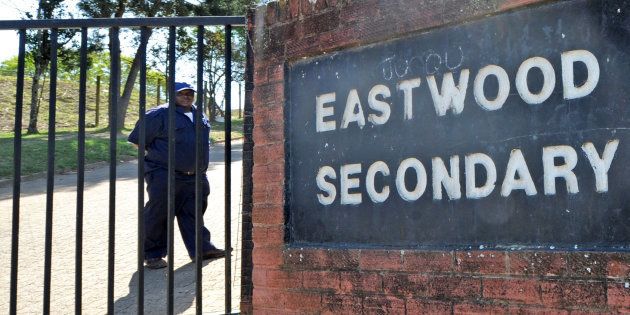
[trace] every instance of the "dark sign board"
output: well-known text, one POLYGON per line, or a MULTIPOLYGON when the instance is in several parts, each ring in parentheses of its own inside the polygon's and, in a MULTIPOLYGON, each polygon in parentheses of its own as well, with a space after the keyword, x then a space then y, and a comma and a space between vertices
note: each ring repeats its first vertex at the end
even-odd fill
POLYGON ((288 64, 287 93, 287 211, 290 243, 300 245, 450 248, 530 248, 626 250, 630 248, 630 29, 630 1, 560 1, 367 46, 288 64))

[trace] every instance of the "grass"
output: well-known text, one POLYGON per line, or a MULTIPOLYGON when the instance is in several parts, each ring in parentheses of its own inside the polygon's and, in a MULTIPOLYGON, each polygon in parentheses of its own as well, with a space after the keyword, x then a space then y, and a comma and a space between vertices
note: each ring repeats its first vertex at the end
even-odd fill
MULTIPOLYGON (((48 142, 48 137, 45 133, 38 135, 29 135, 23 137, 21 146, 22 154, 21 169, 22 175, 26 175, 44 172, 47 170, 48 142)), ((76 133, 60 132, 55 142, 55 172, 62 172, 77 170, 77 163, 78 141, 76 133)), ((89 134, 86 133, 86 139, 85 160, 86 164, 109 161, 109 139, 93 133, 89 134)), ((13 157, 14 149, 12 136, 4 135, 0 137, 0 146, 5 149, 0 151, 0 178, 4 178, 13 176, 13 157)), ((127 160, 137 157, 137 149, 129 143, 124 138, 117 141, 117 160, 127 160)))
MULTIPOLYGON (((58 82, 56 110, 55 172, 61 172, 72 171, 77 169, 78 82, 71 82, 60 80, 58 82)), ((107 122, 107 103, 108 97, 107 86, 102 83, 100 97, 100 115, 97 127, 96 120, 96 95, 95 86, 88 84, 86 119, 86 164, 109 162, 109 133, 106 128, 107 122)), ((15 115, 15 77, 0 75, 0 149, 0 178, 5 178, 13 176, 13 134, 15 115)), ((38 117, 38 127, 40 134, 22 136, 22 159, 21 163, 22 175, 27 175, 43 172, 47 170, 48 137, 46 133, 48 129, 48 82, 46 82, 38 117)), ((126 142, 126 137, 133 127, 138 118, 138 93, 132 93, 124 128, 118 139, 117 148, 118 160, 127 160, 137 157, 137 149, 130 144, 126 142)), ((23 116, 23 135, 28 124, 30 96, 30 80, 25 80, 23 116)), ((212 122, 211 142, 220 142, 225 140, 224 123, 220 122, 212 122)), ((243 120, 233 117, 238 117, 238 112, 234 111, 232 115, 232 139, 242 138, 243 120)), ((147 95, 148 108, 153 108, 157 104, 156 95, 147 95)))

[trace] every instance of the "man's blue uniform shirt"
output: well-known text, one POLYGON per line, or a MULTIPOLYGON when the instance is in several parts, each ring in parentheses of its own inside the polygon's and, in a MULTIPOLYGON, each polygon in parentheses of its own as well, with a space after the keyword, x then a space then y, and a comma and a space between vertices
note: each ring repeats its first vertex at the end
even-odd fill
MULTIPOLYGON (((168 103, 149 110, 145 115, 145 136, 146 141, 145 170, 147 173, 159 168, 168 169, 168 103)), ((175 172, 195 172, 195 126, 191 120, 187 117, 183 108, 176 105, 175 130, 175 172)), ((210 126, 206 117, 202 113, 201 143, 201 147, 202 154, 199 158, 201 159, 202 170, 206 171, 209 160, 209 136, 210 126)), ((139 144, 139 126, 137 122, 135 127, 128 137, 128 141, 135 144, 139 144)), ((195 118, 196 108, 193 104, 191 112, 195 118)))

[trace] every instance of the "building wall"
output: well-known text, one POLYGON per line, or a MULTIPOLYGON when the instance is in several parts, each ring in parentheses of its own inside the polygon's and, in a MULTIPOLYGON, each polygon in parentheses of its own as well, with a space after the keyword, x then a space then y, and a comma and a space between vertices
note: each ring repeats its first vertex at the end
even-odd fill
POLYGON ((519 251, 440 251, 322 248, 292 248, 285 241, 285 123, 284 118, 285 64, 305 58, 409 35, 445 25, 457 24, 512 10, 522 10, 554 1, 528 0, 369 0, 361 1, 339 0, 290 0, 274 2, 259 8, 253 14, 250 34, 254 51, 254 72, 253 113, 254 119, 252 239, 253 243, 253 296, 244 298, 240 309, 258 314, 325 313, 422 313, 551 312, 555 313, 584 312, 630 312, 630 254, 605 252, 519 251))

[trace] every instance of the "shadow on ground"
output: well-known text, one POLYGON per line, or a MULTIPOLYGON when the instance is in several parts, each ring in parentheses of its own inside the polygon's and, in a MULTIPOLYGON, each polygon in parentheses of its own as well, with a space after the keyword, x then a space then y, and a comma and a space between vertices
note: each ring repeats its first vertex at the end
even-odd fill
MULTIPOLYGON (((144 268, 144 314, 163 314, 167 313, 167 284, 168 268, 154 270, 144 268)), ((187 310, 191 307, 196 296, 195 289, 195 265, 193 261, 174 270, 174 301, 176 301, 174 311, 176 313, 181 313, 187 310)), ((127 295, 116 300, 114 304, 114 308, 115 314, 137 314, 138 286, 138 271, 136 271, 131 278, 128 285, 129 291, 127 295)), ((213 260, 206 260, 201 263, 203 267, 213 260)))

